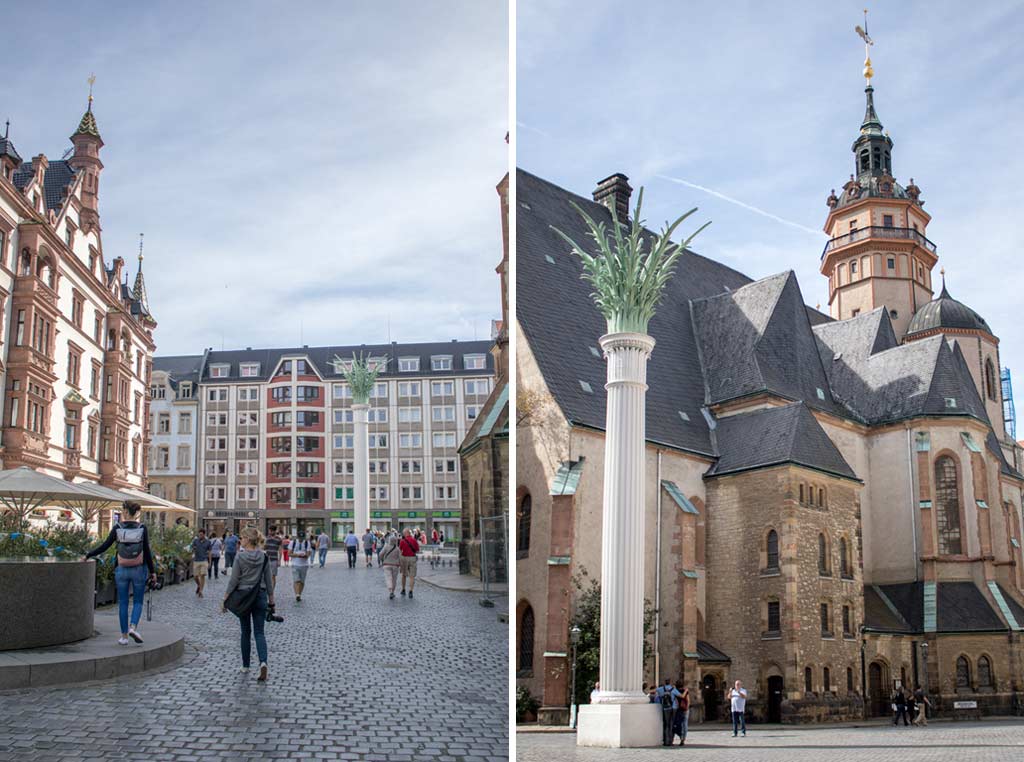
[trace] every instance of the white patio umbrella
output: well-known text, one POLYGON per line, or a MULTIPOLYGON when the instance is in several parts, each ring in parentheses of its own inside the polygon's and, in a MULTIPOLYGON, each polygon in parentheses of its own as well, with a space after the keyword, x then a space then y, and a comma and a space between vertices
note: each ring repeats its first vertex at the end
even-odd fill
POLYGON ((70 503, 81 505, 94 504, 102 506, 111 503, 111 496, 102 496, 87 489, 85 485, 68 482, 23 466, 18 468, 0 471, 0 504, 6 511, 15 514, 21 522, 33 511, 42 507, 70 503))

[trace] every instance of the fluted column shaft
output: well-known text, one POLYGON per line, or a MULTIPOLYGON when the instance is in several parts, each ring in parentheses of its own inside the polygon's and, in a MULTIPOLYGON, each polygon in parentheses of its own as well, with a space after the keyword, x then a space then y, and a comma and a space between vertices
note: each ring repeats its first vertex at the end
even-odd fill
POLYGON ((355 533, 359 536, 370 526, 369 499, 368 415, 369 403, 355 403, 352 405, 354 425, 354 508, 355 533))
POLYGON ((646 366, 655 342, 651 336, 638 333, 614 333, 603 336, 600 341, 607 363, 607 415, 606 420, 602 534, 600 688, 596 703, 641 703, 648 700, 642 691, 643 665, 644 568, 645 456, 646 366))

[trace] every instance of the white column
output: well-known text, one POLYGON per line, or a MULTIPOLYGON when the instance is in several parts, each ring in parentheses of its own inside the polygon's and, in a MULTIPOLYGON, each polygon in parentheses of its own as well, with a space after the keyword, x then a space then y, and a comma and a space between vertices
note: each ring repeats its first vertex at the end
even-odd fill
POLYGON ((643 669, 643 617, 644 595, 645 427, 646 365, 655 343, 651 336, 638 333, 613 333, 599 339, 607 362, 607 400, 602 527, 600 690, 591 705, 580 708, 577 741, 579 745, 622 747, 652 746, 661 743, 661 716, 642 691, 643 669))
POLYGON ((369 499, 368 417, 369 403, 352 403, 354 427, 354 531, 358 537, 370 526, 369 499))

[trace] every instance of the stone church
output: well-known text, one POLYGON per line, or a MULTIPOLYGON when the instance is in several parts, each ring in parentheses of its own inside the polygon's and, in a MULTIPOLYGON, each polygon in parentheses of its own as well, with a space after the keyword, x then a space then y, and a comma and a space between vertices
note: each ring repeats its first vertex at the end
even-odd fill
MULTIPOLYGON (((724 720, 723 688, 740 678, 750 690, 749 714, 766 721, 813 722, 887 714, 893 688, 923 686, 940 712, 1010 713, 1024 684, 1021 453, 1004 429, 998 337, 980 314, 954 298, 936 271, 939 259, 920 188, 893 175, 893 144, 877 116, 869 82, 865 115, 853 148, 854 171, 839 193, 829 195, 820 273, 828 279, 829 315, 808 307, 792 271, 757 280, 692 252, 683 253, 648 331, 657 341, 647 369, 645 596, 655 612, 646 679, 682 678, 695 698, 691 721, 724 720)), ((565 722, 570 698, 570 624, 574 611, 574 576, 600 574, 606 367, 597 343, 605 328, 574 258, 553 227, 581 242, 590 240, 572 201, 610 225, 612 206, 622 220, 628 216, 631 188, 621 173, 600 182, 590 201, 520 169, 517 178, 517 529, 517 682, 541 701, 541 722, 565 722)))

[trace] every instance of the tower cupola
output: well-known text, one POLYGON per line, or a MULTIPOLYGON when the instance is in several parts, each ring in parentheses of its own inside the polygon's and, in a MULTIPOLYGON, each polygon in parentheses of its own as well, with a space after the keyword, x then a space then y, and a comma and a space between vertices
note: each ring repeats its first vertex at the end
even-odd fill
POLYGON ((77 172, 83 173, 81 192, 82 208, 80 218, 83 233, 87 233, 94 227, 99 229, 98 194, 98 185, 103 166, 99 156, 100 150, 104 144, 99 133, 95 117, 91 109, 93 100, 92 89, 95 77, 91 75, 89 79, 90 89, 87 109, 77 128, 70 138, 74 146, 73 154, 67 162, 77 172))

